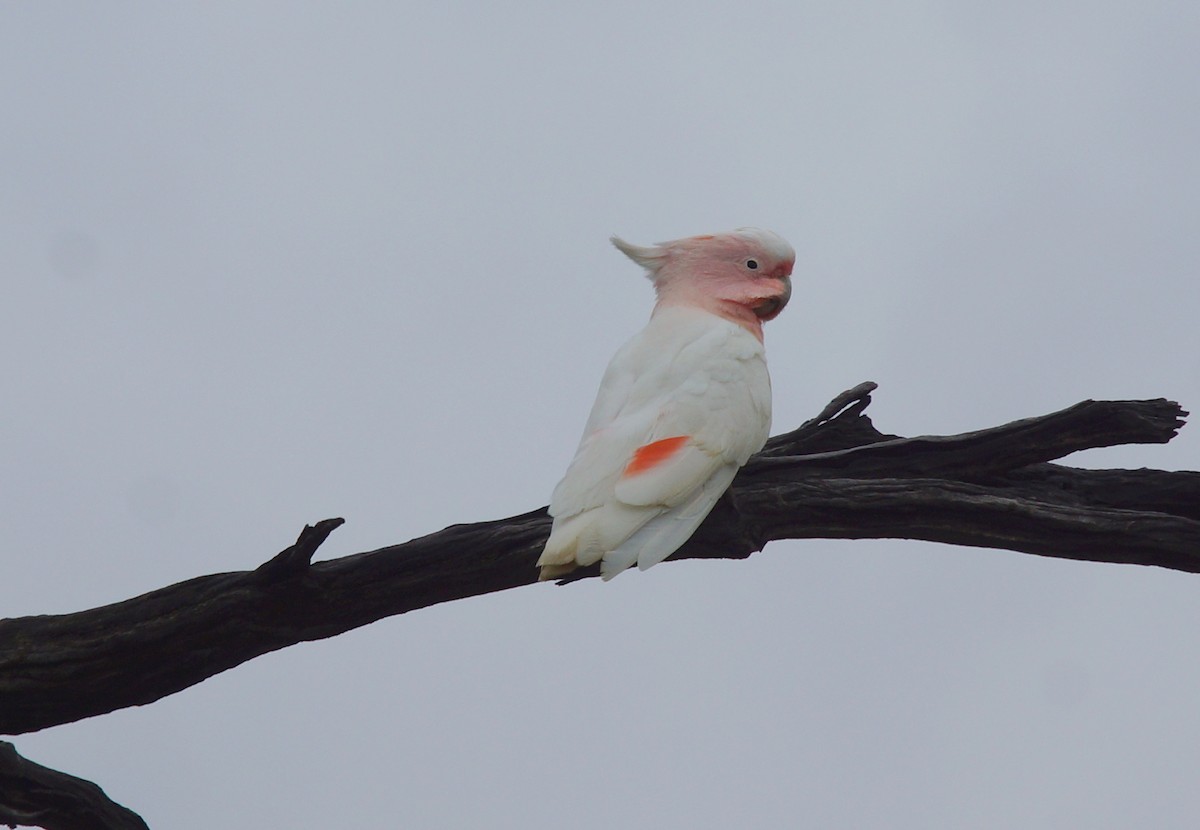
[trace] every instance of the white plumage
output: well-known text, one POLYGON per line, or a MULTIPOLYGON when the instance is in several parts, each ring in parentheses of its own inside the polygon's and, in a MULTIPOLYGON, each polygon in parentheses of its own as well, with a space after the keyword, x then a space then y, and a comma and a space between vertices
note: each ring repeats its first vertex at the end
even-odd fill
POLYGON ((721 236, 695 237, 647 249, 613 241, 650 272, 660 299, 647 326, 617 352, 605 373, 576 455, 552 496, 553 531, 538 562, 544 579, 557 577, 577 567, 599 563, 605 580, 636 564, 644 570, 668 557, 694 533, 743 465, 766 442, 770 425, 771 391, 761 336, 761 320, 773 318, 787 301, 793 253, 784 241, 770 232, 747 229, 721 236))

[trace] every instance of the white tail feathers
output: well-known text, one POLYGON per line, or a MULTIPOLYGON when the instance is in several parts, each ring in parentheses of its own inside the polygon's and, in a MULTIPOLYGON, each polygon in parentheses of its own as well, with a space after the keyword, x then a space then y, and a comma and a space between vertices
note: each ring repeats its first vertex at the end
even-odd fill
POLYGON ((641 246, 630 243, 616 236, 611 236, 610 240, 615 247, 636 263, 647 270, 652 278, 663 263, 667 255, 666 248, 659 246, 641 246))

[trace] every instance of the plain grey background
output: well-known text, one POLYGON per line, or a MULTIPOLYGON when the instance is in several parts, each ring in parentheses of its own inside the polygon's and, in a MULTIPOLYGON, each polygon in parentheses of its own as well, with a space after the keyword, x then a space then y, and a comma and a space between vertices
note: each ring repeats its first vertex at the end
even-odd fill
MULTIPOLYGON (((306 521, 346 516, 321 555, 338 556, 544 505, 573 451, 605 363, 650 311, 650 284, 606 242, 612 232, 642 243, 751 224, 776 229, 798 248, 793 304, 766 332, 779 432, 813 415, 837 392, 867 378, 882 384, 870 412, 885 432, 956 433, 1055 410, 1085 398, 1169 397, 1199 408, 1200 8, 1194 2, 616 3, 9 3, 0 8, 0 345, 4 377, 0 408, 0 615, 62 613, 110 602, 204 573, 252 568, 291 542, 306 521)), ((1188 575, 918 543, 779 542, 745 562, 682 563, 565 588, 543 585, 429 609, 258 659, 163 701, 15 739, 28 758, 92 779, 159 828, 331 827, 1193 827, 1200 804, 1200 585, 1188 575)), ((1083 453, 1073 464, 1200 469, 1200 430, 1191 426, 1172 445, 1083 453)))

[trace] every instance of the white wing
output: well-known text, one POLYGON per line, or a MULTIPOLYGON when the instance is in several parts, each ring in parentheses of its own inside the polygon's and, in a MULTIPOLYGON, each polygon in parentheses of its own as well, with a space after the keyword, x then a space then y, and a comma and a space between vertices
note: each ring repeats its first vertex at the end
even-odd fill
POLYGON ((602 576, 607 580, 636 563, 643 570, 661 562, 686 542, 694 533, 732 482, 738 469, 738 465, 726 464, 719 468, 692 491, 689 499, 676 507, 660 511, 637 530, 626 540, 604 556, 601 565, 602 576))
POLYGON ((576 456, 555 491, 549 508, 555 524, 539 562, 545 579, 603 560, 602 573, 607 579, 635 563, 644 568, 663 560, 691 536, 732 480, 738 468, 766 442, 770 418, 770 388, 761 342, 740 327, 710 313, 688 308, 666 308, 656 313, 646 328, 617 353, 606 372, 576 456))

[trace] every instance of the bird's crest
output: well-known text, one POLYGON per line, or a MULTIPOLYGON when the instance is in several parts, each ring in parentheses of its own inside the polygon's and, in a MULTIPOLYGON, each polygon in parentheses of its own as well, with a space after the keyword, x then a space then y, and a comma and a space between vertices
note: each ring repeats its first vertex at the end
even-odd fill
POLYGON ((657 282, 660 276, 660 272, 669 259, 693 256, 707 252, 719 251, 723 248, 737 250, 747 245, 758 246, 778 259, 794 262, 795 252, 785 240, 773 232, 751 227, 744 227, 728 233, 699 235, 648 246, 635 245, 615 236, 609 237, 614 246, 647 271, 647 276, 657 282))
POLYGON ((667 249, 662 246, 641 246, 630 243, 616 236, 611 236, 610 240, 615 247, 636 263, 646 269, 649 277, 653 279, 667 257, 667 249))

